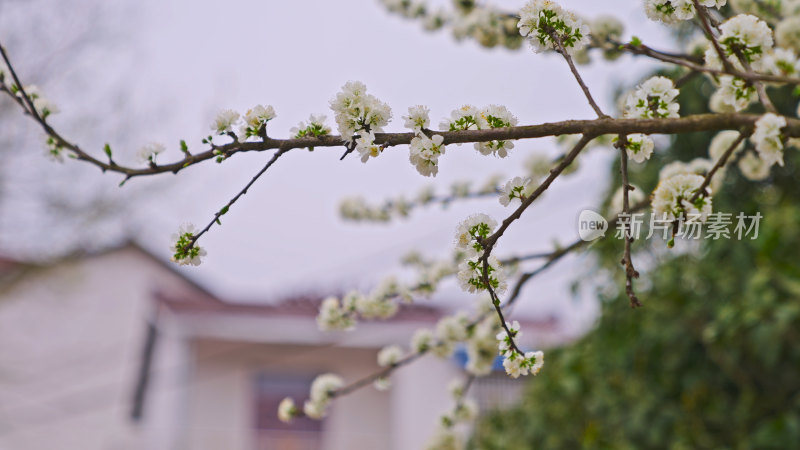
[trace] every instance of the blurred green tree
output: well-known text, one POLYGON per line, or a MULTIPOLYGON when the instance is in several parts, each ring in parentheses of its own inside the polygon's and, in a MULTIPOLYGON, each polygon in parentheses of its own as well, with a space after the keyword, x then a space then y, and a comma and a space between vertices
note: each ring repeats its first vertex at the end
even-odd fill
MULTIPOLYGON (((769 179, 761 183, 746 180, 734 167, 727 170, 723 188, 714 194, 715 211, 751 214, 762 213, 758 239, 703 241, 695 251, 668 250, 664 241, 637 241, 635 250, 655 264, 638 286, 645 308, 630 310, 626 295, 613 286, 622 286, 618 244, 612 238, 593 246, 599 269, 609 274, 609 290, 600 285, 601 316, 593 330, 574 344, 548 353, 545 372, 529 382, 524 397, 514 409, 490 413, 478 424, 470 446, 482 449, 546 449, 581 448, 638 449, 648 448, 697 449, 742 448, 773 449, 800 448, 800 240, 800 183, 798 179, 798 152, 787 152, 786 166, 774 169, 769 179)), ((713 134, 697 133, 675 137, 670 147, 631 176, 631 181, 651 192, 658 180, 657 168, 673 160, 685 161, 704 156, 713 134)), ((711 84, 705 78, 695 77, 681 89, 681 113, 706 113, 711 84)), ((792 115, 797 99, 788 90, 772 97, 781 100, 780 110, 792 115)), ((621 184, 618 175, 613 181, 614 189, 621 184)))

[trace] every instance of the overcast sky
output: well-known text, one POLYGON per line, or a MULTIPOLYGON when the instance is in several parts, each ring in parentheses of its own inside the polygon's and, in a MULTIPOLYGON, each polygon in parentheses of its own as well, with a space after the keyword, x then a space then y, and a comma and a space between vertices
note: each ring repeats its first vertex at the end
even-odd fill
MULTIPOLYGON (((359 80, 393 108, 395 119, 387 130, 400 132, 407 107, 421 103, 430 106, 433 125, 461 104, 504 104, 525 124, 594 117, 566 65, 555 55, 537 55, 530 51, 486 50, 471 41, 456 43, 448 32, 425 33, 419 24, 388 14, 377 0, 256 1, 126 0, 111 8, 122 12, 111 60, 106 53, 63 63, 70 75, 42 87, 62 108, 62 117, 88 110, 114 111, 125 126, 107 133, 71 121, 64 132, 85 147, 99 150, 106 140, 113 144, 119 159, 131 163, 137 146, 156 139, 171 146, 161 161, 179 159, 177 142, 184 138, 196 152, 217 110, 227 107, 242 112, 256 104, 273 104, 279 116, 268 125, 272 137, 287 137, 289 128, 312 113, 330 114, 327 102, 347 80, 359 80), (91 89, 103 90, 110 80, 124 80, 124 98, 98 98, 91 89), (77 92, 70 79, 92 80, 77 92)), ((338 162, 342 149, 319 149, 313 153, 294 151, 283 157, 225 217, 224 227, 215 228, 200 241, 209 253, 203 265, 186 272, 225 298, 264 302, 293 291, 368 286, 396 269, 398 257, 413 248, 433 258, 450 253, 455 225, 470 213, 485 212, 499 219, 508 214, 496 200, 470 201, 443 210, 431 208, 393 225, 355 224, 340 221, 337 208, 341 197, 359 194, 375 202, 400 194, 415 195, 423 185, 433 182, 444 193, 455 179, 484 179, 491 174, 522 175, 521 163, 533 152, 557 153, 551 139, 520 141, 508 159, 479 156, 469 145, 448 147, 435 180, 420 176, 408 161, 407 147, 396 147, 363 165, 355 156, 338 162)), ((152 190, 129 219, 143 243, 166 259, 170 236, 183 221, 202 226, 265 162, 271 154, 238 155, 220 165, 210 162, 190 169, 173 180, 131 180, 152 190)), ((499 243, 496 254, 507 255, 549 250, 555 240, 568 244, 576 238, 575 221, 581 209, 596 205, 603 195, 613 151, 598 149, 583 157, 578 175, 556 182, 499 243)), ((580 256, 557 266, 527 289, 519 310, 532 316, 574 310, 567 285, 588 266, 580 256)), ((625 35, 647 36, 647 42, 663 42, 665 29, 644 18, 640 2, 627 0, 563 0, 559 3, 587 17, 611 13, 630 26, 625 35)), ((599 63, 582 71, 604 110, 614 111, 612 93, 618 86, 637 81, 651 66, 646 62, 625 57, 615 63, 599 63)), ((106 174, 96 187, 124 198, 116 187, 120 177, 106 174)), ((462 302, 468 298, 452 287, 444 292, 449 301, 462 302)), ((81 174, 101 178, 96 169, 86 168, 81 174)), ((494 2, 514 9, 524 2, 494 2)), ((51 8, 63 7, 59 1, 43 1, 51 8)))

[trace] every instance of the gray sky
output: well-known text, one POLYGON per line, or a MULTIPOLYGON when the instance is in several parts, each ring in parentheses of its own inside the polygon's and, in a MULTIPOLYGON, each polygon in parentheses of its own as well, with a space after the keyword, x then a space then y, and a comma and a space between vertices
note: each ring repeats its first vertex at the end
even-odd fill
MULTIPOLYGON (((461 104, 504 104, 525 124, 593 116, 566 64, 555 55, 537 55, 530 51, 484 50, 472 41, 456 43, 448 32, 424 33, 419 24, 389 15, 376 0, 256 1, 126 0, 123 7, 136 12, 121 19, 126 22, 111 65, 99 57, 94 64, 68 64, 72 76, 97 81, 82 87, 89 94, 78 93, 65 81, 42 87, 61 107, 63 117, 91 107, 118 113, 124 132, 115 129, 107 134, 72 121, 64 132, 86 148, 100 149, 106 140, 130 141, 130 147, 116 146, 117 158, 130 163, 137 147, 154 139, 169 145, 162 161, 179 159, 177 142, 184 138, 196 152, 217 110, 228 107, 241 112, 258 103, 274 105, 279 116, 268 127, 273 137, 287 137, 289 128, 312 113, 330 114, 328 101, 348 79, 364 81, 370 92, 392 105, 395 119, 387 129, 400 132, 406 107, 418 104, 430 106, 433 125, 461 104), (118 78, 125 79, 125 99, 99 98, 90 92, 118 78)), ((473 178, 479 181, 498 171, 509 178, 522 172, 521 164, 531 152, 557 153, 551 139, 520 141, 508 159, 479 156, 469 145, 448 147, 436 179, 421 177, 408 161, 407 147, 393 148, 364 165, 353 156, 340 163, 341 148, 289 152, 225 217, 224 226, 212 230, 200 243, 209 251, 204 265, 186 271, 224 297, 239 300, 265 301, 291 291, 371 285, 397 267, 397 259, 413 247, 432 257, 449 254, 456 224, 471 213, 486 212, 499 220, 509 213, 496 200, 470 201, 446 209, 432 208, 392 225, 342 223, 337 214, 340 198, 358 193, 375 202, 405 193, 412 197, 423 185, 434 182, 440 192, 447 191, 452 181, 473 178)), ((238 155, 222 164, 208 163, 188 170, 173 181, 133 180, 129 183, 151 189, 132 219, 147 246, 167 259, 170 236, 184 220, 201 226, 263 165, 270 154, 238 155)), ((612 151, 597 149, 582 158, 579 174, 556 182, 501 241, 495 253, 503 256, 551 249, 554 239, 567 244, 576 238, 575 223, 579 210, 595 205, 603 194, 612 151)), ((585 258, 575 258, 554 268, 527 290, 519 310, 530 315, 576 310, 569 301, 568 284, 587 266, 585 258)), ((655 43, 664 42, 665 29, 643 17, 641 2, 626 0, 561 0, 562 5, 586 17, 612 13, 628 25, 626 39, 635 34, 655 43)), ((611 94, 618 85, 634 82, 652 65, 627 57, 610 64, 601 61, 581 69, 604 110, 614 111, 611 94)), ((119 177, 106 174, 99 187, 115 196, 119 177)), ((460 303, 467 297, 451 286, 442 296, 460 303)), ((79 169, 81 176, 101 177, 94 168, 79 169)), ((524 2, 494 2, 514 9, 524 2)), ((594 308, 586 305, 578 309, 584 317, 594 308)), ((51 121, 58 126, 64 118, 56 116, 51 121)))

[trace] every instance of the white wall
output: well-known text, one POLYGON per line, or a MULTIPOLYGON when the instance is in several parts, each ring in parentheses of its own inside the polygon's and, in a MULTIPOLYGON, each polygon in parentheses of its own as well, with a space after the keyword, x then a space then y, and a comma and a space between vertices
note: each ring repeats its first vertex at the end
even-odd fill
POLYGON ((136 431, 131 428, 128 416, 146 322, 152 312, 151 294, 156 285, 178 290, 189 289, 183 280, 133 247, 61 264, 35 271, 0 291, 0 450, 47 450, 142 449, 136 431))

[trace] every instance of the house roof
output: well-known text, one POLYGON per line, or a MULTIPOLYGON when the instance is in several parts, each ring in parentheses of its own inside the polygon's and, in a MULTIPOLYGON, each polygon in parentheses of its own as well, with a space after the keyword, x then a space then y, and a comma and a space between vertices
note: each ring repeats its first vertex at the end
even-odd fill
MULTIPOLYGON (((154 298, 161 311, 165 309, 173 313, 181 315, 237 315, 283 317, 302 317, 313 318, 318 315, 320 306, 325 296, 310 294, 294 296, 282 299, 272 303, 248 303, 223 301, 216 299, 203 299, 187 295, 159 291, 154 293, 154 298)), ((439 308, 427 305, 409 304, 400 308, 397 313, 389 321, 403 321, 432 322, 437 320, 445 313, 439 308)))

